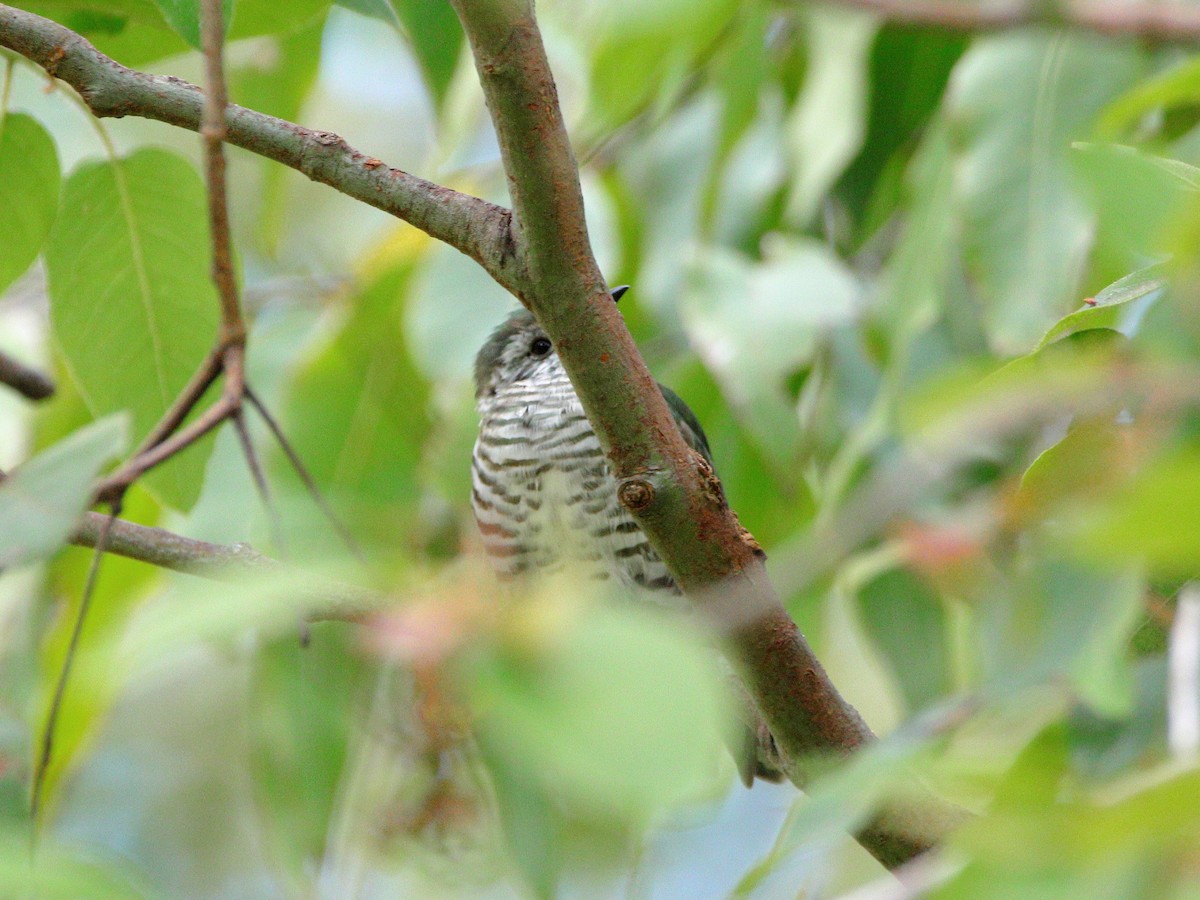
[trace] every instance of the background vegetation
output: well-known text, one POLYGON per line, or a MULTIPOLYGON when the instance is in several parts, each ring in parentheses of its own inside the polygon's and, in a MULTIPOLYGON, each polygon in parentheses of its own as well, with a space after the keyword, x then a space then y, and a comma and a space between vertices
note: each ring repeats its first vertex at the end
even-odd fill
MULTIPOLYGON (((0 400, 0 523, 0 884, 28 884, 30 836, 37 834, 41 896, 390 896, 425 893, 691 896, 828 894, 898 886, 850 837, 879 802, 927 784, 977 815, 902 873, 906 890, 964 897, 1185 895, 1197 875, 1200 605, 1186 586, 1200 563, 1200 267, 1200 62, 1190 48, 1200 31, 1189 4, 1107 17, 1102 3, 1039 24, 1034 13, 972 18, 972 5, 688 0, 542 0, 537 11, 582 174, 592 242, 609 283, 634 285, 620 306, 653 372, 689 401, 706 427, 731 505, 768 552, 776 585, 841 691, 883 738, 808 785, 739 789, 718 744, 720 686, 703 639, 645 612, 590 603, 567 584, 505 606, 487 583, 467 505, 473 416, 472 354, 514 301, 470 260, 390 217, 266 160, 231 149, 233 224, 249 321, 248 376, 365 552, 352 560, 259 420, 250 417, 278 515, 266 513, 230 427, 155 470, 127 494, 124 518, 211 542, 247 542, 294 565, 256 581, 225 586, 111 556, 104 560, 61 711, 38 823, 29 818, 31 775, 92 557, 65 545, 97 475, 135 446, 210 349, 218 324, 197 137, 154 121, 93 119, 69 88, 5 50, 0 113, 0 346, 54 373, 58 393, 36 407, 8 392, 0 400), (298 622, 312 608, 312 581, 302 569, 385 591, 395 603, 363 624, 318 622, 302 649, 298 622)), ((238 0, 228 3, 232 102, 333 133, 389 165, 506 205, 496 146, 457 17, 437 0, 238 0)), ((72 28, 125 66, 202 81, 195 4, 162 0, 48 0, 20 5, 72 28)))

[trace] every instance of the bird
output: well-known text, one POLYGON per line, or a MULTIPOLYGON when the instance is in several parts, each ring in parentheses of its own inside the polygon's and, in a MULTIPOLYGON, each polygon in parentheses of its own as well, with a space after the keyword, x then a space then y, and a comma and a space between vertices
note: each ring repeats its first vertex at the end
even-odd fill
MULTIPOLYGON (((686 609, 687 602, 668 569, 630 512, 618 499, 618 485, 602 447, 548 335, 529 311, 522 308, 508 316, 492 333, 476 355, 474 375, 480 427, 472 457, 472 507, 485 550, 500 580, 511 581, 530 575, 551 575, 569 568, 574 576, 611 584, 667 608, 686 609)), ((735 685, 745 729, 729 741, 743 783, 749 788, 755 780, 781 781, 782 769, 776 744, 739 683, 735 685)), ((704 431, 695 414, 674 391, 658 385, 684 441, 712 466, 714 460, 704 431)), ((615 302, 629 289, 623 285, 610 290, 615 302)))

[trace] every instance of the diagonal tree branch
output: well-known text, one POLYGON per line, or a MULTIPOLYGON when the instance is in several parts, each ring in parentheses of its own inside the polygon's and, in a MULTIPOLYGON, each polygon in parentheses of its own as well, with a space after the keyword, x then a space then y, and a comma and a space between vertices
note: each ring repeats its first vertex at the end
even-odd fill
MULTIPOLYGON (((473 258, 501 284, 514 293, 523 274, 513 251, 508 210, 478 198, 438 185, 387 165, 352 148, 338 135, 305 127, 230 104, 227 116, 227 142, 281 163, 369 205, 396 216, 473 258)), ((15 51, 73 87, 97 117, 140 116, 195 131, 201 127, 203 94, 198 87, 175 77, 152 75, 131 70, 99 52, 86 39, 53 21, 0 3, 0 46, 15 51)))
MULTIPOLYGON (((730 510, 714 473, 688 448, 608 292, 591 251, 577 169, 558 104, 556 90, 530 0, 451 0, 467 33, 500 146, 512 198, 517 251, 530 275, 518 294, 547 331, 614 468, 621 501, 633 513, 682 588, 726 632, 749 687, 783 754, 791 779, 803 785, 807 762, 814 756, 847 755, 874 737, 856 711, 841 697, 807 643, 781 605, 763 566, 761 551, 730 510)), ((928 817, 929 804, 920 823, 907 812, 887 810, 864 828, 858 839, 887 866, 899 865, 933 845, 927 826, 935 819, 934 833, 961 820, 956 810, 928 817)))

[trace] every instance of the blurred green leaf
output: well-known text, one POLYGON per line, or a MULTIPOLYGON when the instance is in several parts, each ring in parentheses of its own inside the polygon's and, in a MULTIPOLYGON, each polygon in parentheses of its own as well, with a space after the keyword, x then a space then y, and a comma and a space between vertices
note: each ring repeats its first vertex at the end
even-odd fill
POLYGON ((335 5, 352 10, 366 16, 371 17, 400 28, 401 23, 391 0, 334 0, 335 5))
MULTIPOLYGON (((1092 799, 1076 790, 1062 789, 1051 804, 1036 796, 1000 808, 963 828, 953 844, 977 860, 932 897, 1015 896, 1040 891, 1068 897, 1123 897, 1155 882, 1163 872, 1182 862, 1200 831, 1200 817, 1194 805, 1181 799, 1199 786, 1200 775, 1186 771, 1128 791, 1108 802, 1092 799)), ((1027 760, 1025 772, 1010 783, 1051 775, 1063 765, 1059 759, 1027 760)))
MULTIPOLYGON (((52 329, 80 392, 95 416, 127 408, 132 413, 134 434, 146 434, 192 375, 216 338, 217 302, 208 274, 209 256, 203 184, 193 167, 178 156, 159 150, 141 150, 122 160, 81 165, 65 183, 58 218, 45 254, 50 286, 52 329)), ((198 495, 210 443, 203 442, 154 471, 146 479, 171 505, 186 509, 198 495)))
MULTIPOLYGON (((255 111, 293 122, 300 121, 302 111, 316 84, 320 61, 324 22, 318 21, 310 26, 271 36, 275 52, 258 54, 250 61, 230 73, 230 93, 232 101, 255 111)), ((264 158, 262 198, 256 234, 268 254, 275 255, 287 227, 286 204, 286 188, 293 174, 291 170, 264 158)))
POLYGON ((946 618, 941 598, 925 583, 905 569, 891 569, 868 582, 860 589, 858 597, 862 620, 870 637, 885 655, 902 690, 909 712, 922 710, 950 691, 953 683, 947 641, 948 636, 946 618))
POLYGON ((849 271, 823 247, 811 242, 781 240, 769 246, 767 259, 759 265, 720 248, 709 248, 699 255, 690 271, 687 290, 680 300, 680 312, 692 344, 721 386, 728 402, 738 412, 774 464, 786 469, 793 465, 799 444, 798 419, 786 389, 789 377, 809 360, 829 330, 853 322, 859 313, 860 291, 849 271))
POLYGON ((1109 103, 1097 120, 1094 131, 1100 140, 1117 141, 1135 129, 1141 119, 1158 110, 1182 104, 1200 102, 1200 59, 1180 59, 1178 64, 1153 77, 1140 81, 1109 103))
POLYGON ((416 476, 423 443, 430 433, 429 387, 406 351, 403 319, 415 261, 403 261, 388 268, 363 287, 345 311, 343 319, 294 377, 287 407, 287 434, 323 489, 367 544, 391 555, 417 538, 411 527, 421 492, 416 476))
POLYGON ((1042 556, 1031 550, 1011 585, 999 579, 992 580, 979 619, 979 639, 990 684, 1005 692, 1019 691, 1060 676, 1067 676, 1084 701, 1106 716, 1127 714, 1133 695, 1133 679, 1125 649, 1140 609, 1140 572, 1134 567, 1118 569, 1062 560, 1061 549, 1052 547, 1042 556))
POLYGON ((1094 116, 1136 77, 1139 61, 1136 52, 1118 52, 1096 40, 1050 32, 1017 32, 976 41, 957 64, 947 108, 952 143, 956 148, 957 202, 963 218, 966 264, 985 307, 991 343, 1000 352, 1019 352, 1033 342, 1072 299, 1085 258, 1090 230, 1090 213, 1071 185, 1066 158, 1071 140, 1085 136, 1094 116))
MULTIPOLYGON (((944 123, 936 116, 953 67, 967 46, 967 39, 960 35, 898 27, 885 23, 879 30, 871 51, 868 93, 867 131, 860 152, 837 185, 836 196, 846 202, 862 218, 860 236, 865 239, 875 232, 896 208, 899 177, 918 146, 927 128, 934 125, 943 131, 938 141, 944 144, 944 123)), ((915 192, 911 198, 919 204, 923 195, 915 192)), ((949 176, 948 169, 942 168, 940 173, 949 176)))
POLYGON ((1143 559, 1155 572, 1165 577, 1191 578, 1200 572, 1200 454, 1193 447, 1170 453, 1148 465, 1121 491, 1106 504, 1094 507, 1080 527, 1078 551, 1102 566, 1143 559))
POLYGON ((148 23, 138 20, 123 21, 121 27, 89 33, 89 37, 98 50, 127 66, 139 68, 166 57, 187 53, 193 47, 163 20, 156 10, 154 19, 148 23))
POLYGON ((473 708, 479 712, 481 739, 529 777, 553 790, 561 804, 600 821, 635 824, 651 811, 690 796, 713 777, 718 735, 725 726, 724 687, 717 676, 715 655, 675 620, 632 606, 596 606, 563 623, 548 602, 520 611, 533 635, 547 628, 545 643, 519 655, 504 649, 477 657, 465 675, 473 708))
POLYGON ((0 883, 11 897, 37 897, 46 900, 77 900, 82 897, 97 900, 132 900, 157 896, 144 888, 130 866, 121 864, 115 859, 103 860, 77 848, 47 838, 39 842, 37 855, 32 858, 27 836, 6 829, 0 836, 0 883))
POLYGON ((1145 154, 1132 148, 1076 144, 1072 162, 1098 214, 1093 261, 1094 278, 1114 279, 1134 269, 1142 269, 1148 260, 1164 258, 1183 251, 1179 238, 1188 226, 1187 213, 1199 204, 1200 171, 1179 161, 1145 154))
POLYGON ((808 60, 803 89, 788 119, 786 133, 794 176, 788 197, 786 215, 793 224, 803 226, 810 222, 824 196, 858 152, 866 130, 867 76, 870 50, 878 26, 875 18, 865 13, 833 7, 807 7, 804 11, 808 60))
POLYGON ((461 26, 450 4, 441 0, 391 0, 407 34, 436 108, 441 108, 465 42, 461 26))
MULTIPOLYGON (((169 25, 193 48, 199 49, 201 45, 200 24, 200 0, 153 0, 169 25)), ((233 0, 223 0, 222 9, 227 29, 233 9, 233 0)))
MULTIPOLYGON (((266 34, 286 34, 309 27, 325 16, 333 0, 290 0, 286 3, 281 3, 276 0, 235 0, 229 30, 230 40, 266 34)), ((194 0, 183 0, 183 2, 194 2, 194 0)), ((227 6, 226 16, 228 20, 229 15, 227 6)))
POLYGON ((37 121, 23 114, 0 115, 0 208, 5 211, 0 221, 0 295, 32 264, 41 251, 52 226, 58 205, 60 175, 57 154, 53 140, 37 121))
POLYGON ((0 483, 0 565, 5 568, 48 557, 64 544, 90 503, 93 483, 102 466, 124 450, 128 441, 128 422, 126 416, 111 416, 84 428, 40 453, 20 466, 0 483))
POLYGON ((348 762, 356 697, 363 683, 364 661, 354 650, 352 635, 338 625, 315 624, 310 642, 302 647, 294 635, 287 634, 264 645, 257 657, 252 700, 254 785, 262 801, 277 812, 269 832, 277 853, 297 874, 322 857, 339 787, 348 762))
POLYGON ((676 90, 685 73, 728 26, 739 9, 739 4, 730 0, 661 0, 650 5, 636 0, 617 0, 596 8, 590 30, 594 48, 591 58, 591 105, 588 117, 589 127, 602 136, 622 124, 653 99, 663 99, 665 86, 676 90))
POLYGON ((21 8, 61 22, 70 28, 86 31, 93 29, 110 32, 119 28, 118 23, 129 21, 145 24, 161 24, 163 19, 155 0, 27 0, 21 4, 21 8))
MULTIPOLYGON (((118 641, 137 610, 160 582, 161 572, 151 566, 109 554, 105 558, 82 629, 72 676, 62 697, 54 739, 54 751, 44 780, 43 793, 48 809, 58 812, 63 798, 62 779, 78 770, 126 685, 126 670, 118 641)), ((43 727, 65 659, 95 553, 89 549, 69 547, 55 557, 47 569, 47 594, 60 602, 41 642, 36 702, 26 714, 32 714, 31 733, 43 727)), ((160 510, 146 492, 136 485, 126 497, 123 515, 142 523, 154 523, 160 510)))

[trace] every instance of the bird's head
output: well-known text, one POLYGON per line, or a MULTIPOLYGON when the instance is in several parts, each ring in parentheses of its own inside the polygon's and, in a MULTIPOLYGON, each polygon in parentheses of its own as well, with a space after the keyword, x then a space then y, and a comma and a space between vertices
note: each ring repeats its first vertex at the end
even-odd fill
MULTIPOLYGON (((475 365, 476 397, 492 396, 500 386, 526 381, 559 376, 563 370, 551 340, 529 311, 522 309, 513 313, 491 335, 477 354, 475 365)), ((627 288, 623 286, 611 290, 615 302, 627 288)))

